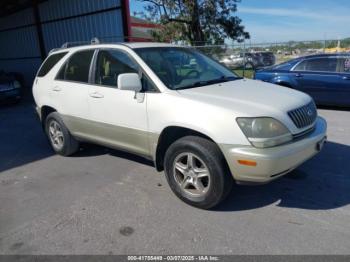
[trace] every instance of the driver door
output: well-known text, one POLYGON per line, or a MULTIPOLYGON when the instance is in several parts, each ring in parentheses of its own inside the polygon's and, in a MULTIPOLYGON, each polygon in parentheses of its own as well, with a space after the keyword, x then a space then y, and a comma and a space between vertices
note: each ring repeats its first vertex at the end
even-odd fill
POLYGON ((332 100, 339 95, 339 87, 338 83, 339 79, 338 73, 336 71, 338 59, 334 57, 321 57, 319 58, 315 58, 307 59, 302 62, 298 64, 292 72, 292 76, 298 84, 298 89, 308 94, 313 97, 316 103, 323 104, 332 104, 332 100))
POLYGON ((139 93, 136 95, 134 91, 124 90, 118 89, 117 83, 118 75, 124 73, 138 73, 139 67, 124 50, 112 49, 106 49, 104 50, 99 50, 97 55, 94 78, 88 92, 88 100, 90 111, 90 118, 93 122, 94 130, 94 135, 91 139, 96 141, 102 144, 147 156, 149 155, 148 133, 146 103, 147 98, 145 93, 139 93))

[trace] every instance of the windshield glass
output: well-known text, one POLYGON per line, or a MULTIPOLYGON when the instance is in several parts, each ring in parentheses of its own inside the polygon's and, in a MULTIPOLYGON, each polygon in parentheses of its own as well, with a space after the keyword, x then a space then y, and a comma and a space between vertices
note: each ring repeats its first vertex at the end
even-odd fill
POLYGON ((189 48, 171 47, 158 47, 154 48, 143 48, 135 49, 136 53, 140 56, 169 89, 177 90, 196 87, 238 79, 239 77, 222 65, 197 51, 189 48))

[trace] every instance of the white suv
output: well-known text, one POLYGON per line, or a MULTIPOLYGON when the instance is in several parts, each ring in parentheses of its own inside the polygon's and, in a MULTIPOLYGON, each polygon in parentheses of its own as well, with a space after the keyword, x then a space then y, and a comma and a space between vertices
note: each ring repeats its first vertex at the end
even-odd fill
POLYGON ((157 171, 164 170, 170 187, 179 198, 192 205, 202 208, 210 208, 221 202, 230 191, 233 182, 250 184, 265 183, 282 176, 289 172, 314 155, 320 150, 326 138, 326 121, 318 116, 314 102, 308 95, 294 90, 258 81, 243 79, 237 76, 224 66, 193 49, 166 44, 150 43, 126 43, 124 44, 98 44, 59 49, 52 51, 39 70, 34 82, 33 91, 38 113, 53 148, 56 153, 66 156, 73 154, 79 149, 79 142, 86 141, 131 152, 153 160, 157 171))

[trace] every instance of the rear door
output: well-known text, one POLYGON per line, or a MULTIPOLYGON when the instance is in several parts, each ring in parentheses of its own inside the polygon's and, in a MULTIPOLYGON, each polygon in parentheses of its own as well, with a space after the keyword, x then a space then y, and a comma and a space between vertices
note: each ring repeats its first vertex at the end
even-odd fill
POLYGON ((339 72, 339 84, 338 82, 339 87, 338 87, 341 91, 341 92, 338 97, 337 101, 339 105, 346 106, 350 106, 350 55, 346 56, 340 56, 338 62, 338 67, 337 71, 339 72))
POLYGON ((78 135, 78 136, 86 133, 87 129, 89 115, 89 111, 87 97, 89 90, 89 77, 92 58, 95 50, 90 48, 89 50, 79 51, 73 53, 59 71, 57 75, 51 90, 51 95, 54 106, 61 115, 65 123, 73 134, 78 135))
POLYGON ((49 100, 50 102, 52 89, 54 87, 55 81, 52 81, 52 78, 55 78, 55 76, 50 77, 47 76, 56 65, 60 63, 63 58, 69 53, 67 52, 61 52, 59 53, 51 54, 50 57, 49 55, 39 69, 33 84, 33 95, 35 99, 37 105, 40 106, 43 104, 47 104, 49 100))
POLYGON ((339 82, 339 76, 337 72, 337 67, 338 59, 335 57, 321 57, 317 58, 312 58, 304 60, 297 64, 291 72, 291 76, 297 84, 298 90, 302 91, 308 94, 313 97, 316 103, 323 104, 333 104, 334 101, 336 101, 340 91, 338 84, 339 82))

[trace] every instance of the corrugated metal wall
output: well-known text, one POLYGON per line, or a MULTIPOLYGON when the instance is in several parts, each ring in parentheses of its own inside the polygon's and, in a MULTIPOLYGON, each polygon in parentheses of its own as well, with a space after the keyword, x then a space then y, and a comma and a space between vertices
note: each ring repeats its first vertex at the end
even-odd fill
MULTIPOLYGON (((38 7, 44 47, 47 54, 51 49, 56 48, 67 42, 90 41, 93 37, 97 37, 105 41, 124 41, 124 35, 121 2, 122 0, 49 0, 41 3, 38 7)), ((33 8, 29 8, 6 17, 0 18, 0 70, 20 72, 24 75, 27 85, 30 85, 41 62, 40 43, 39 43, 33 8)))
POLYGON ((21 72, 26 80, 29 81, 32 79, 36 69, 40 65, 41 61, 36 29, 34 24, 33 9, 26 9, 9 16, 0 18, 0 70, 21 72))
POLYGON ((120 7, 120 0, 101 0, 97 1, 93 0, 60 0, 60 8, 57 8, 57 1, 51 1, 53 0, 40 4, 40 16, 43 23, 42 27, 46 50, 50 50, 61 45, 66 42, 89 41, 94 37, 98 37, 101 39, 107 38, 110 36, 117 36, 123 41, 123 25, 121 9, 115 7, 120 7), (67 17, 70 19, 61 20, 61 18, 67 17), (90 14, 85 16, 80 16, 84 14, 90 14))

